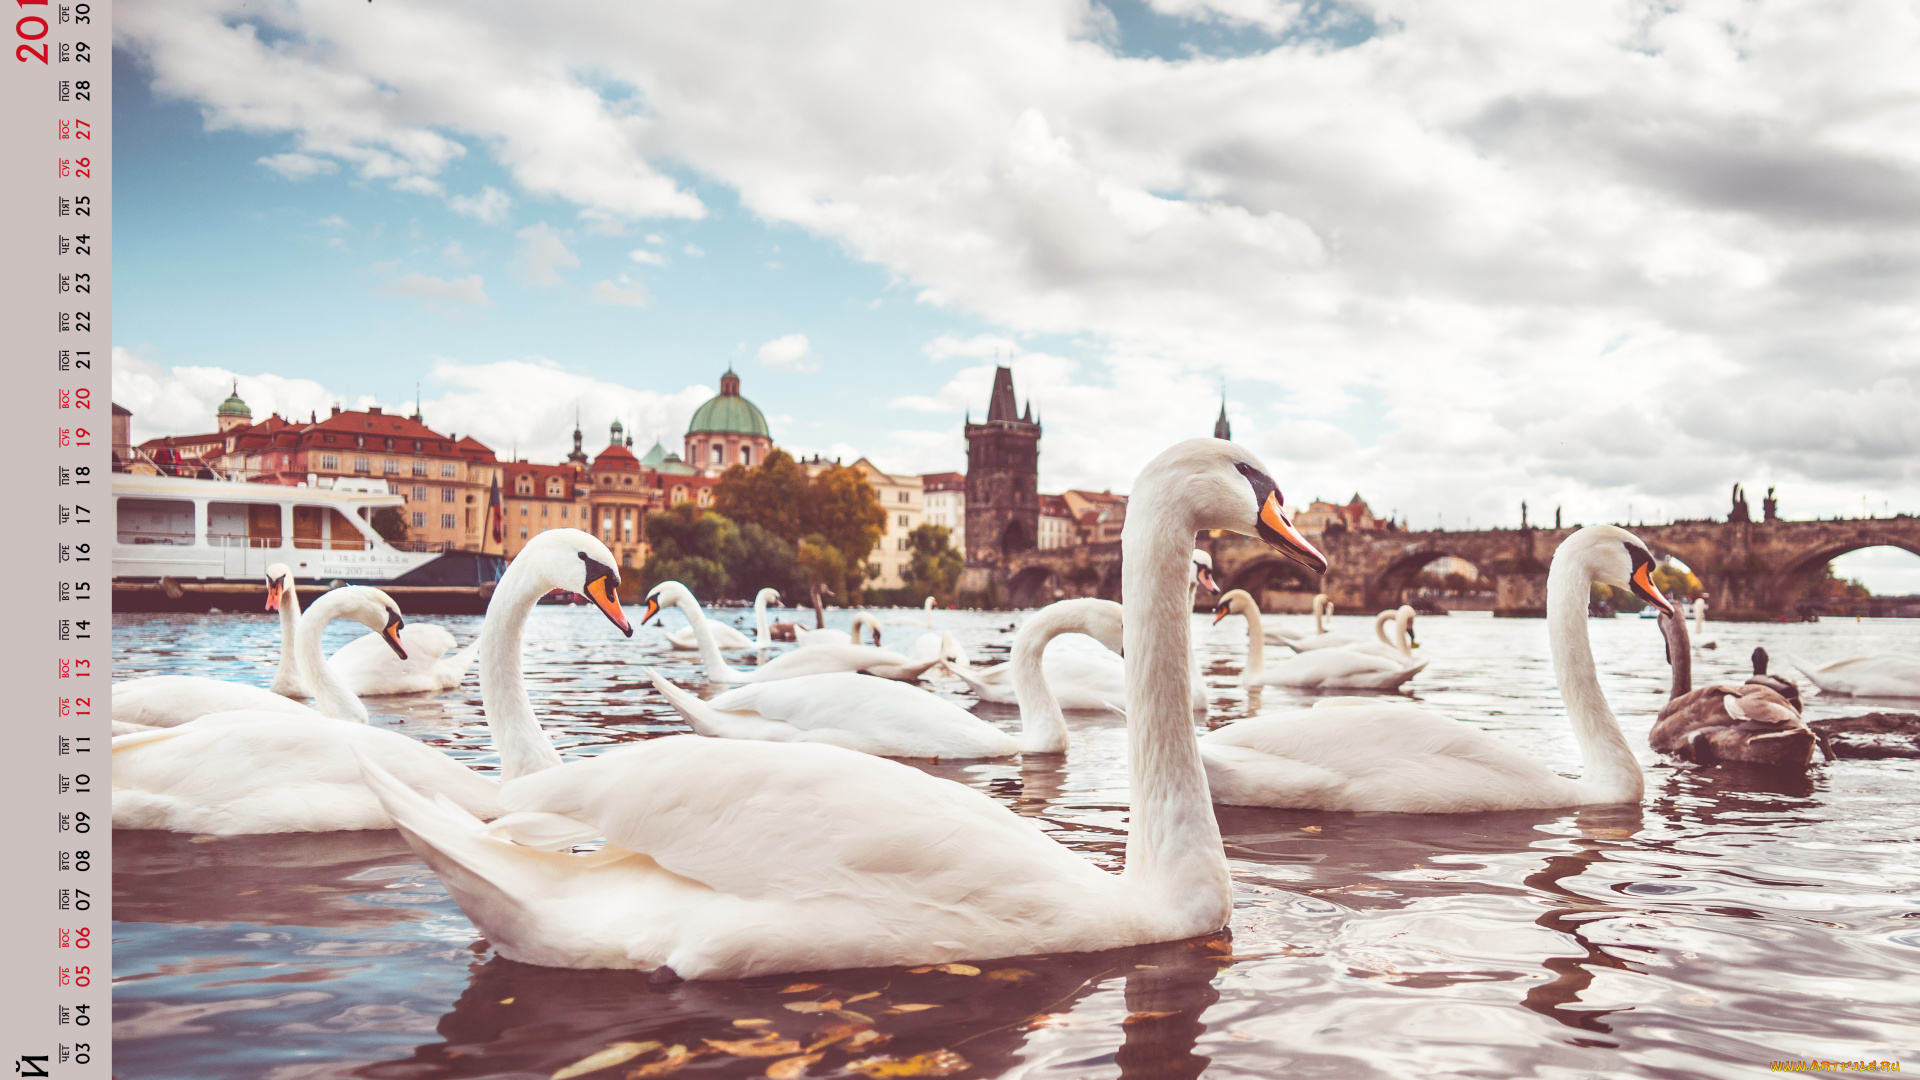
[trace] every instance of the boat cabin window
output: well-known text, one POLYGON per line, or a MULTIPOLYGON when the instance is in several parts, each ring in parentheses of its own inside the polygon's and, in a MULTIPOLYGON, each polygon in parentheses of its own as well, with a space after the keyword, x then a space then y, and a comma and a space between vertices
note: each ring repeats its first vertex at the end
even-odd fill
POLYGON ((294 506, 294 547, 307 549, 364 550, 367 546, 364 536, 345 515, 330 507, 308 506, 294 506))
POLYGON ((125 497, 116 500, 117 538, 120 543, 192 546, 194 540, 194 509, 192 501, 150 499, 125 497))
POLYGON ((280 506, 274 503, 211 502, 208 506, 208 542, 215 546, 274 548, 281 547, 282 532, 280 506))

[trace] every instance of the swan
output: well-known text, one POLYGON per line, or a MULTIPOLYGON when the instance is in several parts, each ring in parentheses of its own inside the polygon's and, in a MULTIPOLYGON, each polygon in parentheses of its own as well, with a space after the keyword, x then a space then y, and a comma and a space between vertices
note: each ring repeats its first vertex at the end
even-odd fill
MULTIPOLYGON (((971 655, 968 650, 949 635, 933 630, 933 616, 936 604, 935 597, 929 596, 924 603, 926 631, 917 637, 907 654, 910 660, 917 661, 925 659, 950 659, 965 663, 971 663, 971 655), (950 642, 954 647, 950 650, 946 650, 950 642)), ((891 619, 889 625, 919 625, 918 620, 902 619, 891 619)), ((880 644, 876 631, 875 645, 880 644)))
MULTIPOLYGON (((1263 632, 1269 644, 1293 646, 1295 642, 1305 640, 1312 636, 1291 630, 1276 622, 1263 624, 1263 632)), ((1314 634, 1325 633, 1322 620, 1324 614, 1330 612, 1332 608, 1331 599, 1324 593, 1317 593, 1313 599, 1314 634)))
MULTIPOLYGON (((252 710, 211 714, 187 724, 115 738, 112 753, 114 827, 223 835, 389 829, 393 821, 363 781, 360 760, 372 760, 411 788, 441 796, 480 818, 499 816, 499 781, 480 775, 432 746, 390 729, 325 718, 306 719, 252 710)), ((541 596, 558 587, 587 596, 623 631, 631 633, 617 602, 617 577, 610 552, 590 535, 571 529, 540 533, 509 565, 490 600, 481 645, 480 679, 485 714, 504 778, 510 779, 559 765, 561 760, 539 725, 521 680, 520 661, 524 622, 541 596)))
POLYGON ((364 635, 337 649, 328 661, 346 688, 358 697, 440 692, 460 686, 477 652, 478 639, 456 652, 454 636, 441 625, 409 623, 400 631, 400 641, 406 652, 405 660, 393 656, 371 635, 364 635))
POLYGON ((283 563, 273 563, 266 568, 267 589, 266 610, 278 612, 281 633, 280 654, 274 677, 269 686, 271 692, 290 698, 311 697, 310 691, 300 668, 296 650, 297 622, 300 611, 297 585, 290 568, 283 563))
POLYGON ((801 629, 795 633, 796 648, 806 648, 835 645, 858 645, 863 628, 871 634, 875 648, 880 647, 882 639, 881 623, 868 612, 856 612, 851 617, 848 631, 830 627, 811 630, 801 629))
POLYGON ((633 744, 503 785, 500 801, 512 811, 488 826, 445 800, 430 800, 368 762, 365 772, 401 830, 497 952, 514 961, 557 967, 655 969, 656 978, 737 979, 777 973, 1098 950, 1189 938, 1224 927, 1233 911, 1230 881, 1187 706, 1190 672, 1184 565, 1196 530, 1218 528, 1258 535, 1286 553, 1321 569, 1326 565, 1294 528, 1273 482, 1247 451, 1221 440, 1190 440, 1159 454, 1139 476, 1123 531, 1126 653, 1129 659, 1131 809, 1124 872, 1109 875, 982 792, 893 761, 830 745, 670 736, 633 744), (608 843, 590 854, 574 855, 566 847, 597 836, 608 843))
MULTIPOLYGON (((715 644, 722 650, 731 651, 754 649, 760 647, 754 640, 747 637, 732 625, 708 620, 708 625, 715 644)), ((700 646, 690 623, 686 628, 676 631, 660 626, 661 631, 675 650, 697 651, 700 646)))
POLYGON ((1314 623, 1314 634, 1290 638, 1285 643, 1296 652, 1302 653, 1327 648, 1343 648, 1367 644, 1366 639, 1356 635, 1325 630, 1322 615, 1329 616, 1335 612, 1335 604, 1324 594, 1317 594, 1315 598, 1314 623))
MULTIPOLYGON (((1649 735, 1650 745, 1657 751, 1699 764, 1740 763, 1804 770, 1810 765, 1817 740, 1795 705, 1770 685, 1753 681, 1739 686, 1715 685, 1692 690, 1690 650, 1684 616, 1674 617, 1660 616, 1672 672, 1670 698, 1659 713, 1649 735)), ((1764 671, 1765 651, 1756 649, 1755 670, 1764 671)))
POLYGON ((737 687, 705 702, 682 690, 649 668, 644 673, 698 734, 723 738, 825 743, 885 758, 980 759, 1014 756, 1026 749, 1022 741, 939 696, 894 680, 850 672, 813 674, 737 687))
MULTIPOLYGON (((697 638, 709 682, 720 683, 760 683, 806 675, 834 672, 864 671, 887 678, 911 682, 939 662, 938 657, 918 662, 898 653, 875 646, 840 644, 810 645, 796 648, 756 667, 744 670, 728 667, 711 639, 710 626, 692 595, 681 583, 669 581, 658 584, 647 594, 647 606, 641 620, 642 625, 656 616, 666 605, 676 606, 686 615, 697 638)), ((862 619, 878 628, 865 613, 855 615, 857 629, 862 619)))
POLYGON ((769 650, 776 639, 772 637, 767 611, 769 604, 784 604, 784 600, 776 589, 769 587, 763 587, 755 594, 754 613, 756 632, 754 643, 756 650, 769 650))
POLYGON ((300 668, 313 686, 314 702, 312 708, 266 689, 199 676, 163 675, 132 679, 114 685, 112 692, 113 717, 115 722, 143 727, 172 727, 211 713, 245 709, 307 718, 328 717, 365 723, 368 717, 364 704, 337 678, 322 651, 321 640, 325 627, 336 618, 350 618, 379 632, 377 639, 399 656, 406 657, 400 633, 405 624, 394 601, 383 592, 367 586, 348 586, 331 590, 313 602, 300 617, 293 637, 300 668))
MULTIPOLYGON (((825 628, 824 617, 823 597, 832 597, 832 592, 822 583, 815 582, 810 588, 810 597, 816 617, 816 629, 825 628)), ((798 633, 804 629, 794 622, 774 622, 769 629, 773 641, 796 641, 798 633)))
POLYGON ((1791 679, 1768 673, 1770 658, 1764 647, 1756 647, 1751 655, 1753 674, 1745 683, 1766 686, 1776 691, 1792 705, 1796 712, 1804 712, 1804 705, 1796 683, 1791 679))
MULTIPOLYGON (((1410 650, 1383 656, 1353 648, 1320 648, 1289 658, 1268 669, 1264 659, 1265 641, 1258 608, 1244 590, 1234 590, 1221 599, 1216 610, 1215 624, 1232 613, 1244 616, 1248 625, 1247 661, 1241 677, 1244 685, 1281 685, 1304 688, 1395 690, 1421 672, 1427 663, 1412 663, 1410 650)), ((1377 629, 1396 613, 1388 610, 1376 622, 1377 629)), ((1399 622, 1404 640, 1406 617, 1399 622)))
MULTIPOLYGON (((924 613, 924 624, 930 631, 933 627, 932 614, 936 606, 936 599, 932 596, 927 596, 923 605, 924 613)), ((893 617, 886 620, 886 625, 901 626, 922 626, 923 620, 909 617, 893 617)))
POLYGON ((1791 653, 1784 653, 1790 663, 1799 670, 1825 694, 1888 697, 1920 697, 1920 658, 1891 654, 1880 654, 1837 661, 1818 667, 1791 653))
POLYGON ((1641 771, 1602 692, 1587 635, 1586 606, 1593 582, 1629 590, 1660 611, 1676 612, 1650 580, 1654 557, 1637 537, 1616 526, 1596 525, 1574 532, 1553 556, 1548 583, 1548 625, 1557 682, 1586 767, 1582 779, 1569 779, 1474 726, 1407 703, 1353 703, 1341 708, 1298 709, 1239 721, 1200 738, 1214 801, 1227 804, 1327 810, 1445 813, 1637 803, 1645 791, 1641 771))
MULTIPOLYGON (((1693 634, 1696 639, 1704 638, 1706 618, 1708 608, 1707 599, 1709 594, 1701 593, 1694 600, 1691 606, 1692 616, 1694 622, 1693 634)), ((1705 649, 1718 649, 1717 641, 1705 640, 1700 640, 1693 647, 1705 649)))

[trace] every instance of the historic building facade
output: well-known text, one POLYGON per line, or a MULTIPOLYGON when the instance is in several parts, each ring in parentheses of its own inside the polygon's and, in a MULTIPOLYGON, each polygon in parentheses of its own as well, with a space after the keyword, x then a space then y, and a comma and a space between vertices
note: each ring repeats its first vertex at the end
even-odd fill
POLYGON ((965 557, 968 565, 990 566, 1000 564, 1005 557, 1037 547, 1039 530, 1038 449, 1042 426, 1032 419, 1030 402, 1024 415, 1017 411, 1011 371, 1003 366, 996 369, 986 419, 977 425, 968 418, 963 428, 969 449, 965 493, 965 557))
POLYGON ((884 472, 863 456, 851 466, 862 473, 874 490, 879 503, 887 515, 885 529, 868 558, 869 579, 876 587, 890 589, 906 585, 900 570, 911 562, 910 533, 922 523, 924 514, 922 477, 915 475, 897 475, 884 472))
POLYGON ((760 409, 741 395, 739 376, 730 369, 721 376, 720 393, 701 405, 691 418, 684 442, 684 462, 710 477, 717 477, 735 463, 750 468, 763 462, 773 446, 769 428, 760 409))
POLYGON ((965 552, 966 477, 958 472, 921 474, 924 518, 925 523, 943 526, 949 530, 949 544, 955 551, 965 552))

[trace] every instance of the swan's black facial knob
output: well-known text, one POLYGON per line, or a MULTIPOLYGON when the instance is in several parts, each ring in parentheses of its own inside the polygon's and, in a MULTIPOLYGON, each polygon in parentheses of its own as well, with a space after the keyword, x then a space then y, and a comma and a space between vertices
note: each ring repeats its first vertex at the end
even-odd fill
POLYGON ((1632 564, 1629 580, 1631 591, 1658 611, 1671 615, 1677 614, 1675 607, 1660 591, 1650 578, 1654 558, 1645 548, 1631 542, 1623 545, 1629 554, 1632 564))
POLYGON ((628 637, 632 637, 632 628, 625 616, 618 599, 618 573, 609 567, 590 557, 584 552, 578 552, 579 556, 584 565, 586 577, 583 587, 585 596, 598 607, 607 618, 628 637))
POLYGON ((1252 487, 1256 508, 1256 528, 1258 537, 1283 554, 1318 574, 1324 574, 1328 567, 1327 559, 1311 545, 1295 527, 1284 506, 1284 499, 1273 480, 1262 472, 1243 462, 1236 464, 1236 468, 1252 487))

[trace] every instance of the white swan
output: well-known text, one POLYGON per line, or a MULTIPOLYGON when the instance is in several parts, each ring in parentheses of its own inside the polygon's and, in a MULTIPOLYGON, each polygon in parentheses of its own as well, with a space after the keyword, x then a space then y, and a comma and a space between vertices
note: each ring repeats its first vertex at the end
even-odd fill
POLYGON ((336 618, 350 618, 378 631, 377 640, 400 656, 406 656, 400 635, 404 625, 396 603, 382 591, 366 586, 348 586, 329 591, 313 602, 299 618, 294 639, 300 666, 314 692, 312 708, 266 689, 199 676, 163 675, 126 680, 112 687, 113 717, 117 723, 149 727, 172 727, 212 713, 239 710, 263 711, 308 718, 325 717, 364 722, 369 718, 364 704, 337 678, 321 650, 321 639, 326 626, 336 618))
MULTIPOLYGON (((386 829, 393 821, 364 783, 359 760, 372 760, 412 789, 444 797, 480 818, 499 815, 498 784, 427 744, 385 728, 324 718, 307 719, 249 710, 214 714, 179 726, 115 738, 113 745, 113 827, 224 835, 386 829)), ((617 579, 610 554, 600 542, 577 530, 551 530, 533 539, 511 563, 496 588, 482 636, 481 687, 486 718, 505 778, 511 779, 560 764, 560 759, 539 725, 521 680, 520 655, 525 620, 541 596, 558 587, 589 596, 617 626, 630 633, 617 602, 617 579)))
POLYGON ((862 629, 871 634, 875 648, 879 647, 882 640, 881 622, 865 611, 853 613, 847 630, 830 627, 811 629, 800 628, 795 630, 795 644, 797 648, 839 645, 859 645, 862 629))
POLYGON ((1920 697, 1920 658, 1895 654, 1881 654, 1841 660, 1818 666, 1783 650, 1783 655, 1825 694, 1883 697, 1920 697))
MULTIPOLYGON (((1282 685, 1302 688, 1391 690, 1399 687, 1423 670, 1427 663, 1412 663, 1410 651, 1404 656, 1396 652, 1389 657, 1350 648, 1321 648, 1297 655, 1268 668, 1264 659, 1265 642, 1258 608, 1245 591, 1236 589, 1221 600, 1216 612, 1216 623, 1230 614, 1243 614, 1248 624, 1247 660, 1241 676, 1244 685, 1282 685)), ((1383 624, 1394 612, 1383 612, 1375 627, 1383 624)))
POLYGON ((1554 554, 1548 584, 1548 623, 1556 677, 1585 765, 1583 778, 1570 780, 1478 728, 1424 708, 1398 703, 1353 703, 1344 708, 1291 710, 1240 721, 1210 733, 1200 739, 1214 801, 1229 804, 1345 811, 1470 812, 1638 802, 1643 794, 1642 774, 1600 687, 1587 634, 1586 605, 1593 582, 1629 590, 1662 611, 1675 612, 1649 578, 1654 559, 1642 541, 1616 526, 1589 526, 1571 535, 1554 554))
POLYGON ((924 614, 924 620, 908 617, 898 616, 887 619, 885 624, 896 626, 921 626, 924 621, 924 626, 929 629, 933 628, 932 613, 936 606, 936 599, 932 596, 927 596, 923 604, 924 614))
POLYGON ((736 687, 706 702, 682 690, 649 668, 646 675, 698 734, 720 738, 823 743, 884 757, 948 759, 977 759, 1013 756, 1023 751, 1023 742, 937 695, 894 680, 847 672, 808 675, 736 687))
MULTIPOLYGON (((754 649, 762 647, 754 640, 747 637, 730 624, 707 620, 715 644, 722 650, 731 651, 754 649)), ((700 646, 690 623, 687 627, 677 631, 668 629, 663 624, 659 629, 675 649, 690 651, 698 650, 700 646)), ((765 610, 757 606, 758 611, 765 610)))
POLYGON ((1693 648, 1717 649, 1717 641, 1704 640, 1705 627, 1708 607, 1707 594, 1703 593, 1694 598, 1691 609, 1694 624, 1693 631, 1693 648))
POLYGON ((266 568, 267 589, 266 610, 278 612, 281 636, 279 661, 269 691, 290 698, 310 697, 311 693, 300 667, 296 650, 298 617, 300 613, 297 585, 290 568, 282 563, 273 563, 266 568))
POLYGON ((767 611, 769 604, 785 604, 778 590, 768 587, 762 587, 756 594, 754 606, 756 634, 753 646, 758 650, 769 650, 774 643, 767 611))
POLYGON ((1230 882, 1189 713, 1187 551, 1200 528, 1252 532, 1320 569, 1326 565, 1292 527, 1273 483, 1250 455, 1228 442, 1194 439, 1160 454, 1137 479, 1123 535, 1129 693, 1130 826, 1123 874, 1105 873, 983 793, 892 761, 831 746, 672 736, 634 744, 503 785, 502 802, 514 811, 488 827, 447 802, 426 799, 369 762, 368 777, 406 836, 500 955, 522 962, 573 968, 663 968, 690 978, 729 979, 792 971, 911 964, 1112 948, 1193 937, 1224 927, 1233 909, 1230 882), (516 839, 555 849, 602 835, 608 844, 589 855, 537 849, 516 839))
POLYGON ((1360 642, 1345 648, 1395 660, 1411 661, 1416 647, 1413 626, 1417 613, 1410 605, 1403 605, 1396 609, 1386 609, 1376 615, 1374 629, 1376 640, 1360 642), (1394 638, 1388 638, 1385 628, 1390 624, 1394 625, 1396 632, 1394 638))
POLYGON ((1312 634, 1301 633, 1287 628, 1276 622, 1263 624, 1263 632, 1269 644, 1282 645, 1292 647, 1294 643, 1324 632, 1323 617, 1325 612, 1331 609, 1331 601, 1327 594, 1318 593, 1313 598, 1312 609, 1314 628, 1312 634))
POLYGON ((358 697, 442 692, 460 686, 478 650, 478 637, 462 649, 455 650, 456 641, 450 632, 436 624, 409 623, 400 631, 400 641, 406 652, 405 660, 395 656, 371 635, 364 635, 337 649, 328 660, 343 684, 358 697))
MULTIPOLYGON (((758 683, 820 673, 863 671, 886 678, 914 681, 940 660, 936 658, 916 662, 898 653, 877 647, 850 644, 801 646, 748 670, 734 669, 725 663, 711 637, 711 625, 690 592, 678 582, 668 581, 655 586, 648 594, 642 625, 653 618, 667 605, 676 606, 686 615, 698 642, 709 682, 733 684, 758 683)), ((863 613, 855 615, 856 627, 873 621, 863 613)))

